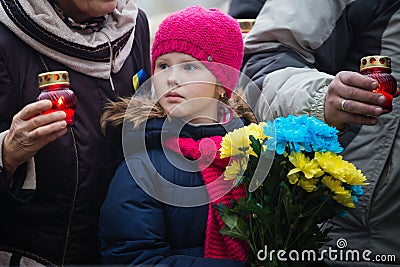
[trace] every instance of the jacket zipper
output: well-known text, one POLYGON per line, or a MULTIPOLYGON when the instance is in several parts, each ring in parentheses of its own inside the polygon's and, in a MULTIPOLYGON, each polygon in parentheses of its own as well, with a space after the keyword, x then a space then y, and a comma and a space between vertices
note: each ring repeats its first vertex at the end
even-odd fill
POLYGON ((77 193, 78 189, 79 181, 79 162, 77 145, 74 132, 73 131, 72 127, 69 127, 71 134, 73 142, 73 144, 75 152, 76 170, 75 169, 76 175, 75 184, 75 188, 72 201, 71 209, 67 226, 66 238, 65 243, 61 266, 64 266, 68 248, 70 233, 70 231, 72 220, 73 215, 75 207, 77 193))

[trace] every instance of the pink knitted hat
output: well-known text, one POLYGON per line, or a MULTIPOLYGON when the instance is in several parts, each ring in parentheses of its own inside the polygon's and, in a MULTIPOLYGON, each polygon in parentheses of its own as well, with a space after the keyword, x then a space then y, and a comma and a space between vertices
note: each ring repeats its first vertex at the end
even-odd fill
POLYGON ((239 77, 243 56, 243 42, 241 30, 237 21, 228 15, 224 14, 220 10, 213 8, 207 10, 200 6, 192 6, 171 14, 161 23, 155 37, 152 49, 152 69, 154 74, 154 64, 156 59, 161 55, 173 52, 184 53, 190 55, 203 63, 216 77, 218 82, 226 89, 227 96, 229 99, 233 90, 234 90, 239 77))

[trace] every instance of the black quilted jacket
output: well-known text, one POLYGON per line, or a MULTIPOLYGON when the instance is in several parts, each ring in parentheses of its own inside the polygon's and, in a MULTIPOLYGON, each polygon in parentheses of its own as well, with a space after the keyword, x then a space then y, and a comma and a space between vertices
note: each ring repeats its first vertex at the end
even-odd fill
MULTIPOLYGON (((36 190, 22 189, 26 166, 20 166, 15 175, 13 188, 9 189, 5 183, 4 178, 0 176, 0 208, 2 215, 0 221, 0 250, 12 254, 11 261, 19 262, 22 257, 27 257, 43 264, 53 265, 99 263, 97 235, 99 209, 118 163, 119 133, 101 134, 99 123, 104 105, 111 100, 115 100, 120 96, 129 96, 133 95, 132 75, 142 68, 150 75, 149 44, 149 33, 147 19, 143 12, 139 11, 135 31, 135 38, 131 52, 120 71, 111 75, 112 80, 91 77, 68 68, 62 64, 40 54, 29 46, 0 22, 0 132, 7 130, 14 115, 26 105, 35 101, 39 93, 37 82, 37 75, 42 72, 60 70, 67 70, 70 75, 71 87, 74 91, 78 100, 74 123, 65 135, 41 149, 34 158, 36 175, 36 190), (111 81, 114 85, 116 91, 112 90, 111 81)), ((19 25, 28 24, 23 15, 14 10, 19 25)), ((66 48, 64 43, 59 43, 60 52, 66 48)), ((2 1, 3 6, 15 1, 2 1)), ((87 53, 86 57, 96 56, 95 53, 87 53)))

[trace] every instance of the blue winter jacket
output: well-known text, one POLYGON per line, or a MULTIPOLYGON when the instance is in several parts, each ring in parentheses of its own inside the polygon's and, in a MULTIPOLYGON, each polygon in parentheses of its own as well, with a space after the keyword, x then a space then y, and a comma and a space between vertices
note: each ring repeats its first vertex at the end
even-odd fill
MULTIPOLYGON (((244 266, 244 263, 229 260, 209 259, 203 258, 208 208, 207 204, 195 207, 179 207, 166 204, 154 198, 148 194, 138 185, 137 181, 144 182, 145 189, 152 194, 157 191, 161 197, 166 195, 171 196, 175 195, 173 189, 155 182, 152 178, 161 176, 172 183, 183 186, 192 187, 204 185, 200 172, 191 172, 172 165, 175 156, 179 158, 179 154, 164 152, 161 146, 161 139, 178 133, 182 137, 189 137, 197 140, 209 136, 224 135, 228 131, 243 126, 242 120, 234 119, 231 123, 224 125, 195 126, 186 124, 183 128, 168 122, 164 119, 150 119, 147 123, 145 130, 145 141, 146 147, 139 145, 144 133, 143 129, 132 131, 124 131, 124 151, 126 160, 120 165, 112 181, 106 198, 101 211, 100 226, 99 231, 101 251, 104 263, 109 264, 171 266, 244 266)), ((183 198, 191 196, 186 194, 183 198)))

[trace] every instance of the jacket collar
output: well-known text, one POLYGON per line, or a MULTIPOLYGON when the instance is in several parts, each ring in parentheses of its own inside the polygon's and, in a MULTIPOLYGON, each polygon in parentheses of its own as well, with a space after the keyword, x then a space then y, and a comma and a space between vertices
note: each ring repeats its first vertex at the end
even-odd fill
POLYGON ((245 125, 244 119, 238 118, 234 118, 229 122, 225 124, 194 125, 188 123, 184 123, 183 120, 177 119, 170 121, 164 118, 159 118, 157 119, 149 119, 146 124, 145 129, 146 133, 148 133, 154 136, 154 134, 159 135, 163 134, 170 135, 175 135, 175 137, 184 137, 191 138, 195 140, 199 140, 206 137, 217 136, 224 136, 228 132, 232 131, 245 125))
POLYGON ((184 137, 191 138, 195 140, 199 140, 206 137, 219 136, 224 136, 226 133, 247 125, 245 120, 241 118, 234 118, 229 122, 225 124, 217 124, 198 126, 185 123, 178 119, 170 121, 165 118, 154 118, 148 120, 145 124, 135 130, 130 123, 124 125, 122 134, 123 140, 123 147, 125 158, 129 155, 143 150, 152 149, 162 149, 162 142, 173 137, 184 137))

